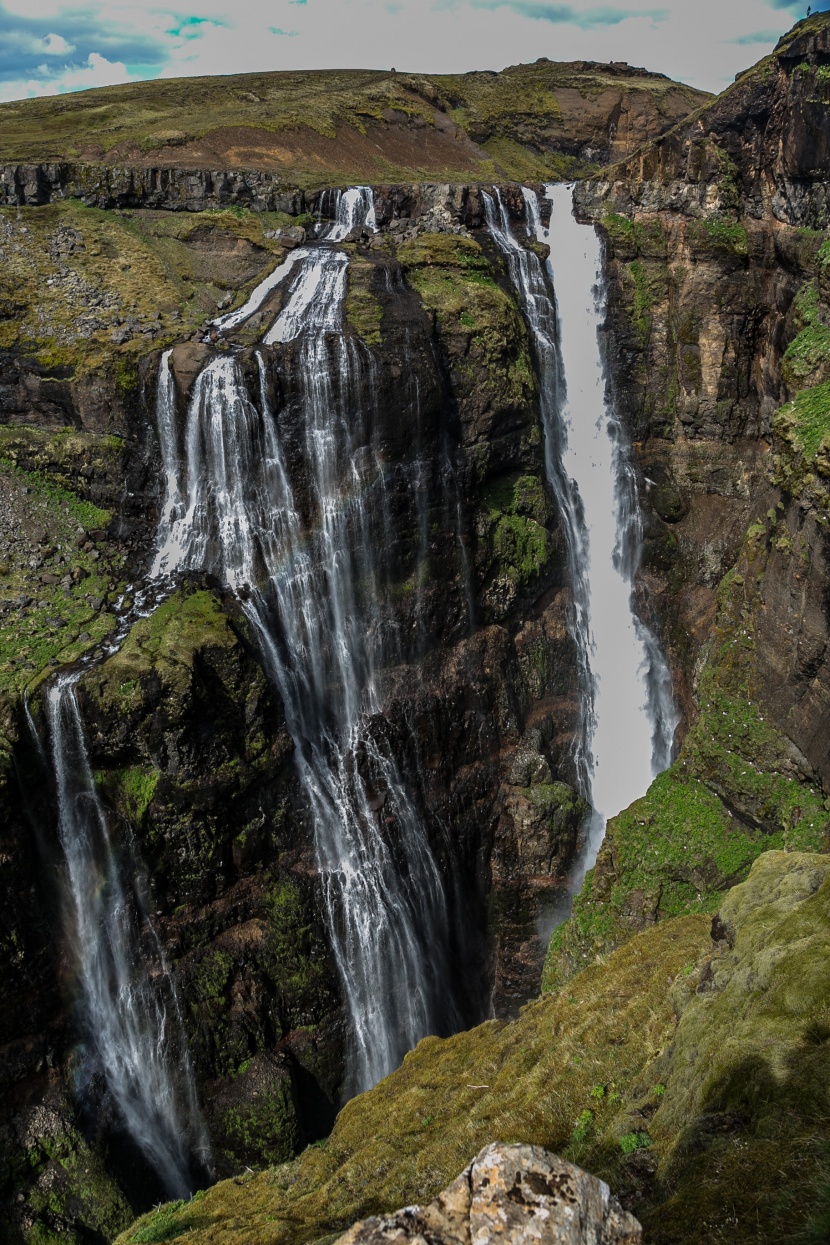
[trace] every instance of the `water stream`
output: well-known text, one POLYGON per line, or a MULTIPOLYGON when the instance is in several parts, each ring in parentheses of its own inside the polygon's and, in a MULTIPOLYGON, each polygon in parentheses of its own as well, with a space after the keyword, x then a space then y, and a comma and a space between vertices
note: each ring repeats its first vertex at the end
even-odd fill
POLYGON ((515 238, 504 203, 497 191, 485 199, 489 229, 504 255, 533 339, 538 363, 548 479, 557 501, 566 540, 573 605, 571 625, 576 650, 582 710, 575 755, 578 782, 593 811, 585 846, 571 885, 578 889, 585 871, 594 863, 608 820, 645 793, 653 778, 671 763, 673 740, 678 721, 669 669, 656 636, 635 612, 634 583, 642 552, 642 512, 628 438, 608 395, 600 336, 605 317, 606 297, 600 238, 594 229, 579 224, 572 212, 572 186, 550 185, 545 190, 552 207, 550 227, 543 227, 537 195, 523 189, 529 234, 550 247, 546 276, 541 259, 515 238))
POLYGON ((81 671, 60 675, 48 690, 46 701, 52 759, 58 795, 58 832, 66 863, 68 886, 64 917, 80 988, 81 1023, 87 1046, 84 1075, 101 1072, 126 1129, 171 1198, 192 1193, 208 1172, 209 1149, 196 1099, 194 1083, 175 994, 162 951, 125 864, 129 864, 115 846, 91 770, 75 688, 81 671))
MULTIPOLYGON (((269 406, 266 360, 258 353, 259 393, 249 394, 239 359, 231 352, 212 358, 197 378, 179 443, 161 430, 168 494, 162 517, 155 574, 209 568, 239 594, 284 705, 301 785, 310 811, 325 913, 351 1023, 350 1091, 364 1090, 388 1073, 425 1034, 452 1030, 458 1022, 445 988, 450 937, 446 897, 412 778, 402 773, 381 704, 377 670, 395 653, 380 610, 382 584, 391 571, 392 524, 388 510, 384 469, 374 444, 376 385, 371 354, 342 331, 348 257, 332 245, 358 224, 371 229, 374 217, 371 193, 360 187, 341 196, 336 223, 320 245, 309 247, 294 269, 282 310, 265 338, 265 345, 297 341, 297 372, 301 386, 303 479, 312 501, 311 518, 301 516, 284 456, 280 426, 269 406)), ((163 362, 159 385, 159 429, 166 430, 176 420, 163 362)), ((416 471, 412 492, 421 503, 416 471)))

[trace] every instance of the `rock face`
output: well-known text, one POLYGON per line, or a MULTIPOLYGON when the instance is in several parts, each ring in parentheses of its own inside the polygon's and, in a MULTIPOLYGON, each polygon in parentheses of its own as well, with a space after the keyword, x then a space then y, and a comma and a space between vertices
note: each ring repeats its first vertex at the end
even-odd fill
POLYGON ((482 1245, 495 1240, 513 1245, 640 1245, 642 1233, 636 1218, 624 1211, 603 1182, 536 1146, 494 1144, 482 1150, 466 1170, 428 1206, 407 1208, 391 1216, 364 1220, 339 1239, 338 1245, 379 1245, 409 1242, 429 1242, 433 1245, 482 1245))
POLYGON ((826 120, 830 37, 825 14, 818 13, 782 38, 772 55, 738 78, 734 85, 667 133, 615 167, 612 175, 591 187, 586 197, 610 198, 647 211, 666 209, 700 217, 719 211, 740 213, 755 219, 771 218, 792 226, 825 229, 830 221, 826 172, 830 161, 826 120))

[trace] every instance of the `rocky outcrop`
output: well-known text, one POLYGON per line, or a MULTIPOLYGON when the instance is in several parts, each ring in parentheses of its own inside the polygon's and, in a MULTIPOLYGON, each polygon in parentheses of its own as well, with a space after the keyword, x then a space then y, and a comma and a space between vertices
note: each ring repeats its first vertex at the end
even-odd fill
POLYGON ((532 1240, 540 1245, 640 1245, 641 1229, 635 1218, 623 1210, 603 1182, 538 1147, 494 1144, 482 1150, 464 1172, 427 1207, 409 1207, 389 1217, 371 1219, 356 1225, 340 1239, 338 1245, 380 1245, 428 1240, 436 1245, 478 1245, 496 1238, 508 1245, 521 1245, 532 1240))
POLYGON ((830 223, 826 172, 830 161, 827 126, 830 80, 830 31, 825 13, 806 19, 781 39, 772 55, 739 77, 733 86, 652 143, 614 167, 610 175, 579 189, 578 200, 587 207, 606 202, 650 212, 666 210, 703 218, 722 213, 734 213, 754 219, 772 219, 791 226, 822 229, 830 223))

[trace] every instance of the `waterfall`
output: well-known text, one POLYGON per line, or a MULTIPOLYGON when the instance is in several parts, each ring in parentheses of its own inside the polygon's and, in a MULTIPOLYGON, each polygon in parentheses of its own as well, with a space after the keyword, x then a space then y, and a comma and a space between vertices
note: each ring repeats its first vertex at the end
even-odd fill
POLYGON ((60 675, 48 691, 46 702, 58 802, 58 832, 67 867, 68 893, 65 917, 78 974, 84 1032, 127 1130, 171 1197, 187 1197, 205 1176, 208 1147, 197 1104, 193 1079, 175 995, 160 946, 119 861, 91 771, 75 689, 81 672, 60 675))
MULTIPOLYGON (((327 924, 349 1014, 353 1044, 349 1089, 363 1091, 392 1070, 423 1035, 457 1028, 458 1021, 446 991, 449 951, 449 918, 443 884, 417 798, 396 760, 392 726, 383 715, 377 675, 382 663, 394 655, 380 612, 381 585, 389 570, 384 549, 392 541, 384 469, 373 446, 374 410, 363 396, 375 392, 372 356, 342 331, 348 257, 331 246, 358 224, 373 225, 372 193, 360 187, 341 195, 337 222, 319 246, 310 247, 298 262, 283 309, 265 338, 265 345, 296 340, 303 420, 302 456, 312 502, 311 518, 305 522, 294 497, 277 421, 269 406, 266 363, 260 352, 257 402, 249 395, 239 358, 229 352, 210 359, 194 385, 179 449, 159 432, 169 493, 160 524, 155 574, 209 568, 236 591, 260 641, 266 665, 282 697, 301 784, 310 812, 327 924)), ((160 431, 172 412, 163 360, 158 393, 160 431)))
POLYGON ((604 320, 606 301, 600 240, 596 232, 577 223, 571 208, 572 187, 551 185, 546 192, 553 209, 550 229, 542 228, 538 199, 532 191, 523 190, 529 231, 551 247, 547 268, 555 293, 554 302, 540 259, 516 240, 499 193, 484 198, 489 228, 505 258, 531 332, 538 360, 548 479, 557 500, 566 540, 569 574, 574 603, 572 623, 583 709, 575 756, 578 778, 593 809, 592 822, 575 885, 595 859, 608 820, 645 793, 653 778, 670 764, 677 719, 669 670, 658 641, 634 609, 634 581, 642 551, 642 513, 627 434, 607 396, 599 333, 604 320))

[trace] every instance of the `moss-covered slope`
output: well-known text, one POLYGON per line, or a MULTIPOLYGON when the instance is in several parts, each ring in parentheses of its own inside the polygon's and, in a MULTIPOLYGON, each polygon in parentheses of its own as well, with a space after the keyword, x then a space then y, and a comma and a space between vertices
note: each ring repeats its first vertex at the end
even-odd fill
POLYGON ((824 1212, 819 1171, 827 1133, 827 1012, 830 928, 830 857, 772 852, 761 856, 746 883, 730 892, 714 925, 701 915, 666 922, 633 939, 604 964, 582 972, 560 993, 528 1006, 518 1020, 504 1026, 493 1022, 448 1041, 425 1040, 396 1073, 344 1109, 327 1144, 309 1150, 291 1165, 223 1183, 193 1201, 148 1215, 119 1239, 120 1245, 173 1238, 184 1232, 197 1244, 313 1241, 367 1214, 432 1197, 487 1140, 534 1142, 552 1148, 608 1179, 647 1225, 648 1240, 696 1244, 704 1231, 715 1241, 769 1242, 793 1235, 824 1212))

